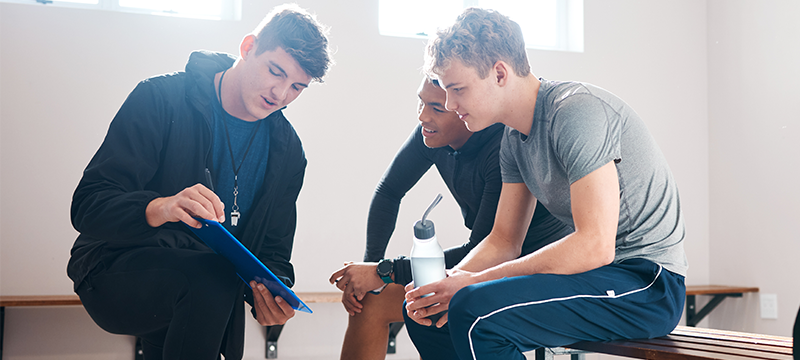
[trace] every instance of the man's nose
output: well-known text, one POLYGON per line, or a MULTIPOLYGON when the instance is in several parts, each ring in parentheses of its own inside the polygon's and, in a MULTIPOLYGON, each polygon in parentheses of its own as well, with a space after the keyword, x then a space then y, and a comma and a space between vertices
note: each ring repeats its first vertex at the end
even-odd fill
POLYGON ((447 96, 446 98, 445 105, 445 109, 448 111, 454 112, 457 110, 458 106, 456 102, 451 96, 447 96))
POLYGON ((428 111, 426 111, 424 107, 420 109, 418 113, 418 120, 422 123, 429 123, 430 121, 430 117, 428 113, 428 111))
POLYGON ((281 101, 281 102, 285 101, 291 88, 291 84, 287 81, 285 81, 273 87, 273 95, 277 101, 281 101))

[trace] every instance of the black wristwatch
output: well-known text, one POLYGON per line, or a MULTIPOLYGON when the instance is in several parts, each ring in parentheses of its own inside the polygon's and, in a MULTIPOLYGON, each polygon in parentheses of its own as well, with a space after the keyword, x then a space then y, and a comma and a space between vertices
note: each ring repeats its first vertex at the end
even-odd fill
POLYGON ((376 271, 379 277, 387 284, 393 283, 391 276, 393 273, 393 269, 394 265, 392 259, 381 259, 378 263, 376 271))

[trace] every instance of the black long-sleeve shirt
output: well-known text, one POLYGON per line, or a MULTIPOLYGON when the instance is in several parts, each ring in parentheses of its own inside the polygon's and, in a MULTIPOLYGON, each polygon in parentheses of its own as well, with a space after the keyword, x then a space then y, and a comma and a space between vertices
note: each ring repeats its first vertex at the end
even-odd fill
MULTIPOLYGON (((370 262, 378 261, 385 256, 386 247, 395 228, 400 202, 405 195, 434 164, 461 209, 465 226, 471 230, 469 241, 461 245, 445 250, 446 268, 452 268, 473 248, 491 232, 502 186, 499 161, 499 152, 504 126, 500 124, 495 124, 479 132, 474 133, 462 147, 457 151, 448 146, 437 148, 428 148, 424 142, 419 124, 398 152, 377 186, 370 207, 367 226, 367 243, 364 260, 370 262)), ((544 207, 537 204, 523 247, 523 254, 528 254, 571 233, 572 229, 554 218, 544 207)), ((404 284, 412 281, 409 259, 401 256, 395 260, 395 283, 404 284)))

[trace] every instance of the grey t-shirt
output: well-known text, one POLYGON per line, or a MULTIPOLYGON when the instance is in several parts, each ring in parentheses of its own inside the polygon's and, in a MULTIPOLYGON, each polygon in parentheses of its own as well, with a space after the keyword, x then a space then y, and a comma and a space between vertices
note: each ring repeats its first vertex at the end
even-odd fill
POLYGON ((677 187, 665 158, 643 122, 630 106, 608 91, 589 84, 576 82, 559 82, 540 79, 542 83, 538 93, 532 127, 528 137, 513 129, 507 128, 504 135, 500 155, 502 178, 505 183, 524 183, 536 198, 558 219, 574 228, 570 199, 570 185, 595 170, 612 161, 616 163, 620 187, 620 206, 616 248, 615 263, 632 258, 643 258, 654 262, 675 273, 685 276, 688 266, 683 246, 685 232, 677 187))

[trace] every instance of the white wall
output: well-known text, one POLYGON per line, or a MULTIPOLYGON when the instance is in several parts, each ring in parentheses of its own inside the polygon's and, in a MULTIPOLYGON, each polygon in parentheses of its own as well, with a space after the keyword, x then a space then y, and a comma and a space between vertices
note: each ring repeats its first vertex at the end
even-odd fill
MULTIPOLYGON (((220 22, 0 3, 0 268, 0 294, 71 294, 71 283, 64 272, 75 233, 69 222, 69 201, 83 169, 102 140, 111 118, 134 85, 147 76, 182 69, 190 51, 198 48, 235 52, 239 41, 277 1, 243 0, 243 19, 238 22, 220 22)), ((765 267, 776 250, 753 244, 743 250, 747 242, 733 246, 716 241, 745 235, 726 226, 748 226, 746 210, 773 219, 770 239, 786 249, 792 246, 789 227, 774 226, 780 217, 772 203, 718 204, 714 202, 741 198, 717 191, 726 186, 741 186, 766 178, 753 171, 733 184, 724 165, 742 133, 731 136, 721 130, 717 115, 730 103, 750 110, 739 92, 717 97, 729 75, 715 72, 735 51, 717 52, 707 39, 707 34, 735 29, 741 18, 728 15, 726 2, 680 1, 585 0, 585 53, 528 51, 535 74, 546 78, 589 81, 620 95, 640 113, 664 151, 679 184, 688 232, 686 247, 691 266, 687 284, 724 283, 759 286, 778 295, 784 318, 796 304, 774 278, 796 279, 797 272, 787 273, 789 257, 760 273, 736 274, 724 260, 750 254, 765 267), (711 209, 727 216, 711 217, 711 209)), ((316 13, 330 27, 336 62, 324 84, 312 86, 285 112, 302 137, 309 161, 305 185, 298 201, 299 217, 294 257, 299 291, 333 291, 326 278, 346 260, 358 260, 362 257, 366 215, 371 193, 389 161, 415 125, 416 89, 421 76, 423 41, 377 35, 377 2, 368 0, 345 1, 303 0, 297 2, 316 13)), ((6 359, 92 359, 129 358, 130 338, 105 334, 78 308, 53 308, 43 317, 30 309, 7 309, 6 359), (48 327, 63 330, 47 340, 34 335, 48 327), (110 348, 98 345, 100 339, 117 344, 110 348), (81 345, 63 348, 63 342, 81 345)), ((298 314, 281 337, 281 358, 337 358, 347 315, 335 304, 318 304, 314 315, 298 314), (313 328, 314 343, 302 346, 303 328, 313 328), (328 329, 330 336, 316 336, 328 329)), ((432 216, 444 245, 459 244, 468 237, 456 205, 435 172, 430 172, 404 201, 396 233, 387 254, 407 253, 411 246, 409 227, 438 191, 447 196, 432 216)), ((263 345, 258 328, 248 324, 247 358, 263 358, 263 345)), ((768 61, 785 50, 774 47, 739 73, 761 71, 774 65, 768 61)), ((794 194, 787 181, 764 183, 759 188, 773 187, 772 192, 794 194)), ((764 127, 764 135, 754 147, 779 146, 764 127)), ((784 61, 770 70, 775 77, 795 62, 784 61)), ((413 348, 400 344, 401 358, 414 358, 413 348)), ((787 120, 797 112, 778 112, 772 118, 787 120)), ((752 311, 735 324, 756 322, 752 311)), ((726 302, 753 307, 752 298, 726 302)), ((780 91, 793 91, 791 82, 778 82, 780 91)), ((798 34, 789 18, 776 20, 798 34)), ((768 11, 774 2, 749 4, 768 11)), ((785 330, 762 328, 765 332, 787 335, 785 330)), ((796 139, 796 126, 783 133, 796 139)), ((783 163, 792 163, 787 151, 783 163)))
POLYGON ((797 24, 800 3, 793 1, 772 1, 764 2, 751 0, 723 1, 709 1, 709 53, 710 198, 710 223, 711 235, 709 265, 713 282, 758 286, 762 293, 778 295, 778 320, 760 319, 758 295, 752 295, 736 301, 726 300, 711 317, 711 327, 743 330, 789 336, 800 304, 800 238, 796 228, 800 213, 800 190, 796 184, 800 174, 798 158, 800 151, 800 89, 797 84, 800 80, 800 47, 800 28, 797 24))

